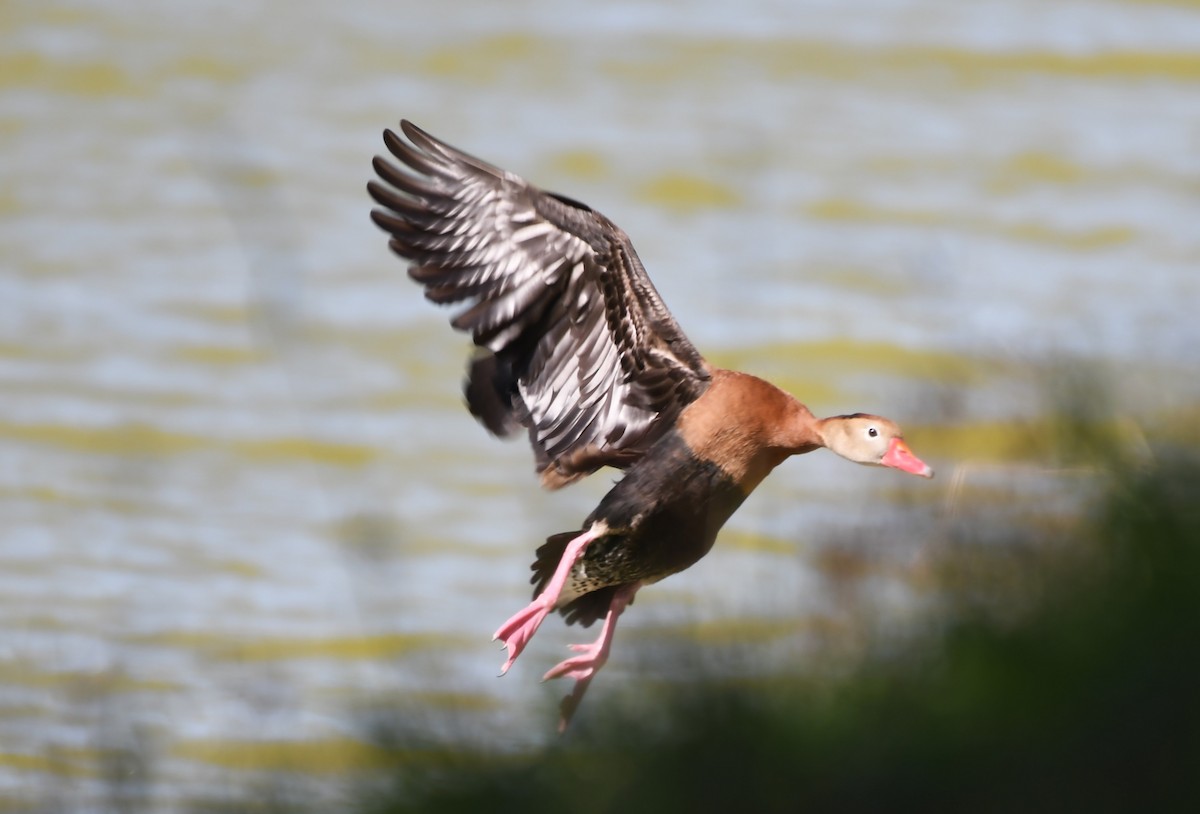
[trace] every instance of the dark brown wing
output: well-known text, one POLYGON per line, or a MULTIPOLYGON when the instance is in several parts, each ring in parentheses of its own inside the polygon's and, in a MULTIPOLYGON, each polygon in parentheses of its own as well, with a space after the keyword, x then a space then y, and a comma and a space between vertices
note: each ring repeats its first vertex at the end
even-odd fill
POLYGON ((384 183, 370 181, 368 191, 383 208, 372 211, 373 220, 392 235, 391 249, 411 262, 409 275, 426 287, 426 298, 438 303, 468 303, 452 320, 453 327, 470 333, 480 349, 471 363, 465 390, 470 410, 496 435, 509 435, 519 424, 527 428, 544 486, 555 489, 605 465, 626 467, 640 456, 706 388, 710 379, 706 364, 670 315, 646 274, 627 236, 604 216, 579 203, 540 190, 516 176, 456 150, 404 120, 400 126, 409 143, 385 130, 384 143, 405 169, 377 156, 373 166, 384 183))

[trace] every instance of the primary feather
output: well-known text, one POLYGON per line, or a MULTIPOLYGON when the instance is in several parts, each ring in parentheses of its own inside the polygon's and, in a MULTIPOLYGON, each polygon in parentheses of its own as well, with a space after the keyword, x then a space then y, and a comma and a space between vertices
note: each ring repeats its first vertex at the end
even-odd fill
POLYGON ((451 320, 453 327, 470 333, 479 350, 470 364, 465 391, 469 408, 495 435, 510 435, 518 425, 526 427, 543 484, 554 489, 607 465, 623 468, 634 462, 673 424, 681 411, 704 392, 710 380, 709 367, 680 329, 653 286, 625 233, 600 213, 570 199, 540 190, 517 176, 457 150, 404 120, 400 127, 408 143, 389 130, 383 134, 386 147, 405 169, 377 156, 373 165, 381 180, 368 183, 369 194, 384 208, 372 211, 373 220, 392 235, 391 249, 410 262, 409 275, 424 286, 426 297, 437 303, 467 303, 451 320))

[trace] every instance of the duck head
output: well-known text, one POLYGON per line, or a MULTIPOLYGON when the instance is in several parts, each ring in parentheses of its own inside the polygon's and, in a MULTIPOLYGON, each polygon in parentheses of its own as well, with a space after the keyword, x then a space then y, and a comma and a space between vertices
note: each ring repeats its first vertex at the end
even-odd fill
POLYGON ((821 423, 821 435, 825 447, 842 457, 859 464, 884 466, 928 478, 933 476, 933 469, 913 454, 905 442, 899 427, 888 419, 868 414, 859 413, 824 419, 821 423))

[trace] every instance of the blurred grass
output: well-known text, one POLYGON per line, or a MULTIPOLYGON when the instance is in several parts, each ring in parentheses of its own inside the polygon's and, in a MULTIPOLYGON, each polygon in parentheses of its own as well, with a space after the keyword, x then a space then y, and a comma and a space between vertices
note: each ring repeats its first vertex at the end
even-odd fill
POLYGON ((0 439, 18 443, 34 444, 72 452, 119 457, 137 456, 166 457, 195 452, 206 449, 227 449, 250 461, 286 461, 307 460, 332 466, 351 467, 362 466, 377 458, 377 451, 366 445, 296 436, 284 436, 273 438, 225 439, 186 432, 169 431, 143 422, 126 422, 114 425, 87 427, 53 423, 24 423, 0 421, 0 439))
POLYGON ((905 809, 971 811, 1200 811, 1200 541, 1200 457, 1175 452, 1144 471, 1125 467, 1085 518, 1041 541, 1036 530, 1014 530, 1014 545, 976 552, 975 584, 986 586, 990 574, 1014 569, 996 590, 1031 591, 1037 599, 1026 613, 1003 620, 967 600, 935 653, 915 647, 904 657, 873 663, 835 685, 790 677, 669 687, 648 696, 645 687, 629 688, 626 700, 591 708, 562 742, 539 751, 502 755, 440 750, 441 762, 395 760, 393 786, 363 803, 366 812, 575 811, 868 811, 905 809))
POLYGON ((1069 249, 1087 251, 1112 248, 1124 245, 1138 238, 1140 233, 1132 227, 1124 224, 1107 224, 1081 230, 1065 230, 1053 228, 1041 222, 1025 221, 996 221, 983 218, 965 217, 955 212, 940 212, 932 210, 890 208, 842 197, 823 199, 807 205, 803 211, 806 216, 830 221, 861 222, 951 229, 996 235, 1015 242, 1039 243, 1069 249))

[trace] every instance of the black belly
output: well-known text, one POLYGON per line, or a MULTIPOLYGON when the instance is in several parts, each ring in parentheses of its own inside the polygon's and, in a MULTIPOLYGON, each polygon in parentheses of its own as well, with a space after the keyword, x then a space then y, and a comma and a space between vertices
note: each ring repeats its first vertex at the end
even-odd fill
POLYGON ((609 532, 586 547, 581 563, 588 582, 600 587, 637 581, 653 581, 685 569, 709 552, 721 527, 746 497, 731 478, 713 462, 697 458, 676 431, 662 437, 605 497, 583 526, 589 529, 594 522, 604 522, 609 532))
MULTIPOLYGON (((747 497, 729 476, 713 462, 697 457, 675 430, 661 437, 607 494, 583 524, 584 530, 601 521, 608 531, 588 545, 572 571, 565 593, 569 598, 559 609, 569 624, 578 622, 587 627, 605 614, 616 587, 636 582, 653 582, 688 568, 709 552, 721 527, 747 497)), ((538 549, 533 568, 534 595, 539 594, 557 567, 567 544, 582 532, 578 530, 553 535, 538 549)))

